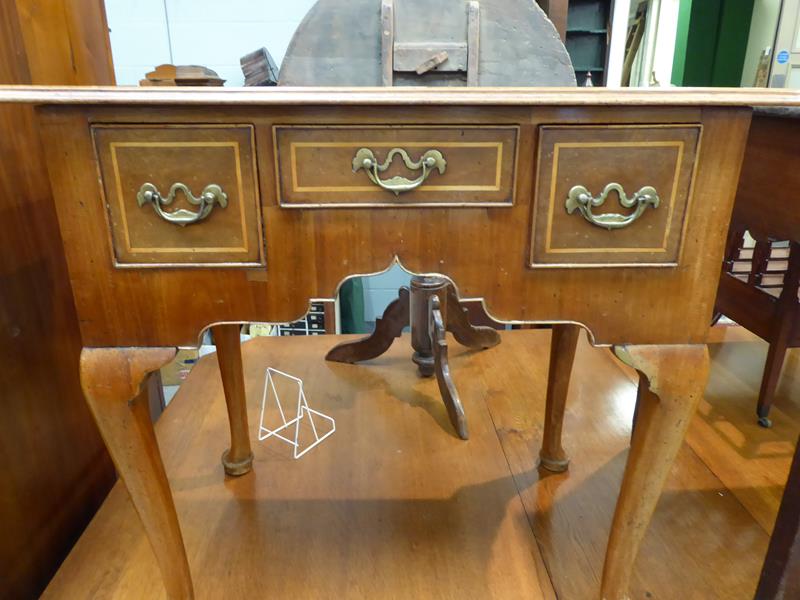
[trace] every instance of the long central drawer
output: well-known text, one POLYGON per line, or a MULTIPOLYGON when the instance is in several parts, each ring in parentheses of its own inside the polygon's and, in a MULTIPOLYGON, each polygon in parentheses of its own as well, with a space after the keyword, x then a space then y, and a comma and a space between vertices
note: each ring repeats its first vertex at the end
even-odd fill
POLYGON ((513 126, 288 126, 276 125, 273 129, 275 147, 278 195, 280 205, 289 208, 371 206, 369 207, 509 206, 514 202, 514 195, 519 127, 513 126))

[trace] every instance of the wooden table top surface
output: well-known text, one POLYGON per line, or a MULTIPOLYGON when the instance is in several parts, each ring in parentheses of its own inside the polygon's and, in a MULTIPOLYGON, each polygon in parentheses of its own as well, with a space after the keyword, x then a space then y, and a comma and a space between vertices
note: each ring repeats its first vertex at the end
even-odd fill
MULTIPOLYGON (((300 460, 292 460, 290 447, 275 440, 254 443, 254 472, 239 479, 223 480, 219 456, 228 443, 227 418, 215 356, 201 359, 155 427, 181 523, 198 598, 236 597, 357 598, 555 598, 587 598, 597 590, 609 527, 625 461, 636 390, 634 373, 621 366, 606 349, 591 348, 581 335, 568 402, 564 441, 572 460, 569 473, 541 477, 536 465, 542 427, 550 334, 545 330, 503 332, 500 347, 473 353, 453 343, 451 366, 467 412, 472 438, 464 443, 453 434, 433 380, 418 380, 411 360, 408 336, 404 336, 381 358, 362 365, 326 363, 323 355, 343 337, 258 338, 243 345, 251 436, 254 440, 267 365, 302 377, 310 406, 336 418, 337 432, 300 460)), ((800 408, 779 400, 774 429, 758 429, 750 415, 760 373, 756 365, 766 345, 737 330, 732 343, 711 345, 715 361, 708 392, 673 469, 637 562, 631 589, 633 597, 752 598, 800 420, 800 408)), ((160 598, 164 593, 155 560, 124 488, 119 482, 49 587, 45 598, 160 598)), ((799 378, 797 358, 788 360, 785 377, 799 378)))
POLYGON ((433 88, 405 87, 380 88, 314 87, 228 88, 190 87, 154 87, 0 86, 0 103, 65 104, 195 104, 216 105, 225 104, 250 105, 459 105, 534 106, 538 105, 593 106, 656 106, 660 105, 677 106, 696 105, 719 106, 800 106, 800 91, 762 88, 478 88, 433 88))

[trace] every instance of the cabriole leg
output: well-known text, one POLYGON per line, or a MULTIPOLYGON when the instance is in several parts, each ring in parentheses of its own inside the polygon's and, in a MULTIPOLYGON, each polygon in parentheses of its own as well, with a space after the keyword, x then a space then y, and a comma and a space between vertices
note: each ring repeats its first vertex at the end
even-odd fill
POLYGON ((212 327, 212 331, 217 350, 217 355, 223 386, 228 415, 231 438, 230 448, 223 453, 222 462, 226 473, 231 476, 239 476, 247 473, 252 469, 253 456, 250 443, 240 337, 240 326, 236 324, 225 324, 212 327))
POLYGON ((643 375, 640 380, 639 407, 636 425, 613 521, 604 565, 600 596, 605 600, 621 600, 629 598, 628 589, 635 559, 673 461, 680 447, 690 420, 704 391, 710 366, 706 345, 621 346, 614 349, 617 357, 643 375))
POLYGON ((573 324, 558 324, 553 326, 552 333, 545 415, 542 447, 540 453, 540 465, 551 472, 563 472, 568 468, 569 460, 562 446, 562 430, 569 383, 578 339, 581 327, 573 324))
POLYGON ((80 375, 83 391, 102 436, 141 520, 161 570, 168 597, 173 600, 193 599, 192 581, 175 508, 152 425, 145 382, 148 375, 173 359, 176 353, 174 348, 83 348, 80 361, 80 375))

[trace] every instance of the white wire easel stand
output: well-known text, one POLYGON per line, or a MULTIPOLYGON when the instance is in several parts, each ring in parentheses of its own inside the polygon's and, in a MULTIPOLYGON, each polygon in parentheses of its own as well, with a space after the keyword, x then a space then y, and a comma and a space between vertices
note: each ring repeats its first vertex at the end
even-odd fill
POLYGON ((335 432, 335 420, 331 417, 309 407, 304 392, 302 380, 298 378, 270 367, 266 371, 266 378, 262 400, 260 422, 258 440, 262 441, 272 436, 276 437, 294 446, 294 459, 298 459, 325 439, 335 432), (274 376, 280 376, 288 379, 296 383, 298 388, 296 416, 287 421, 283 408, 274 383, 274 376), (268 397, 273 395, 283 424, 274 431, 264 426, 265 409, 268 397), (299 433, 302 420, 307 416, 316 440, 299 452, 299 433), (313 414, 330 422, 331 430, 321 436, 318 434, 313 414), (278 433, 291 427, 294 424, 294 441, 278 433))

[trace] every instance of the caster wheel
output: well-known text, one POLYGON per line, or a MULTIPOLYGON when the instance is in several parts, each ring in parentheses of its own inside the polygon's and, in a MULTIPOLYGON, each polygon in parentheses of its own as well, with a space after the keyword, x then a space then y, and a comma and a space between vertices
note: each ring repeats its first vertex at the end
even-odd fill
POLYGON ((758 423, 761 427, 766 428, 771 428, 772 426, 772 422, 770 418, 763 416, 765 417, 758 417, 758 423))

